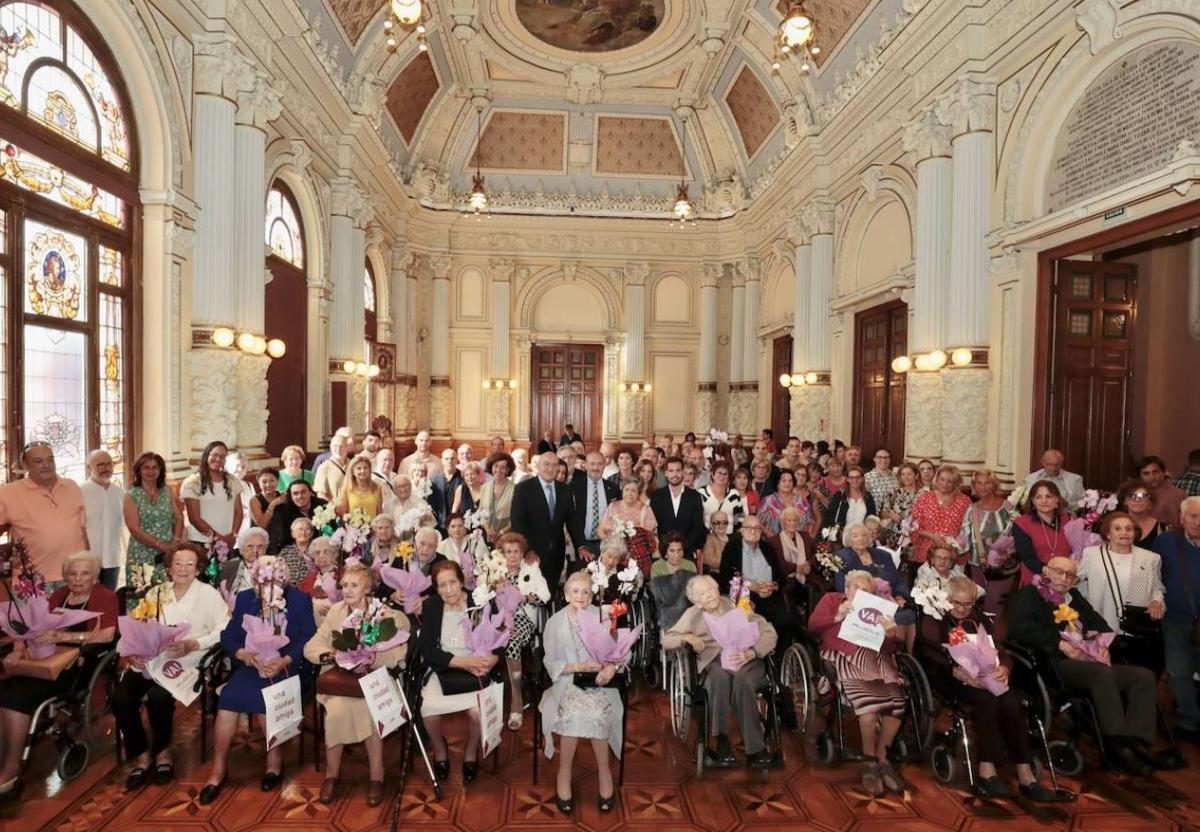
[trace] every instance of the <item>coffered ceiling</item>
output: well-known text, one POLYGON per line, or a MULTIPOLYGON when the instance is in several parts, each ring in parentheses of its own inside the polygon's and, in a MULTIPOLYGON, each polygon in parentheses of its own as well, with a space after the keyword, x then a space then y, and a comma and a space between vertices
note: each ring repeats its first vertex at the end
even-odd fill
MULTIPOLYGON (((780 162, 786 151, 784 113, 799 100, 807 107, 825 67, 804 78, 792 61, 773 73, 774 37, 787 0, 427 0, 428 51, 418 51, 416 35, 402 32, 399 48, 390 54, 384 47, 385 0, 297 0, 311 22, 337 35, 336 47, 351 57, 350 84, 377 84, 385 104, 378 129, 394 158, 393 170, 424 204, 445 209, 461 202, 477 163, 486 175, 494 209, 564 211, 582 207, 586 213, 664 217, 681 178, 689 184, 693 198, 708 216, 728 215, 744 205, 753 182, 780 162), (482 137, 477 137, 477 110, 481 111, 482 137)), ((901 0, 809 0, 826 64, 833 62, 875 7, 897 5, 901 0)))

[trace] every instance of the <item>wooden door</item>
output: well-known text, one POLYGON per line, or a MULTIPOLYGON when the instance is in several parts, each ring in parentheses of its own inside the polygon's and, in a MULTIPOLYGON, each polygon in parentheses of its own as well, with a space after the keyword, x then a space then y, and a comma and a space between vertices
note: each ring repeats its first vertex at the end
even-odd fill
POLYGON ((892 302, 858 313, 855 320, 855 357, 852 441, 863 448, 864 458, 868 458, 878 446, 887 447, 895 460, 903 457, 904 445, 905 383, 904 376, 893 371, 891 365, 894 358, 907 353, 907 306, 901 302, 892 302))
POLYGON ((1061 449, 1071 466, 1093 488, 1116 489, 1128 465, 1130 431, 1129 396, 1136 304, 1137 271, 1134 265, 1124 263, 1058 260, 1054 267, 1050 383, 1047 397, 1051 447, 1061 449))
POLYGON ((266 261, 273 277, 265 289, 265 335, 267 339, 280 338, 286 343, 286 353, 280 358, 271 360, 267 373, 267 451, 277 456, 283 448, 292 443, 304 447, 306 435, 307 317, 307 288, 305 275, 279 258, 272 256, 266 261))
POLYGON ((545 432, 550 433, 556 442, 563 432, 566 423, 571 422, 589 450, 599 447, 602 436, 603 387, 602 382, 604 346, 588 344, 535 344, 532 349, 531 375, 532 379, 530 438, 535 444, 545 432))
POLYGON ((777 383, 781 375, 791 373, 793 346, 792 336, 788 334, 773 339, 772 381, 771 416, 770 424, 777 445, 782 448, 790 434, 790 391, 777 383))

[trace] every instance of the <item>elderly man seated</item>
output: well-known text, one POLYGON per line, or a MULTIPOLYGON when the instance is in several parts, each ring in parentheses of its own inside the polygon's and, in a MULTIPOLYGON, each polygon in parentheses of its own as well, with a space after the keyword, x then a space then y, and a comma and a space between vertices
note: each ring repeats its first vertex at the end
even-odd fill
POLYGON ((756 769, 768 769, 772 759, 765 747, 763 731, 758 709, 757 692, 764 679, 766 669, 763 659, 776 648, 776 630, 761 615, 750 615, 750 621, 758 626, 758 641, 747 650, 722 655, 722 650, 710 630, 705 616, 722 617, 736 608, 733 602, 721 596, 716 581, 708 575, 693 577, 687 584, 686 593, 692 605, 663 636, 663 647, 669 651, 686 645, 696 652, 696 664, 705 686, 711 734, 716 737, 716 748, 705 748, 705 765, 727 767, 735 763, 729 740, 729 714, 731 706, 735 711, 749 766, 756 769))

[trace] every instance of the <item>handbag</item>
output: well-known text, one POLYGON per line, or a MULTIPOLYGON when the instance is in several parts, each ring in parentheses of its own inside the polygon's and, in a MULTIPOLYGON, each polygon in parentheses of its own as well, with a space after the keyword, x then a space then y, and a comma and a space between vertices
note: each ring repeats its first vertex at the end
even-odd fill
POLYGON ((606 685, 601 685, 597 683, 598 672, 574 672, 573 677, 574 685, 582 689, 607 688, 619 688, 623 684, 625 673, 615 673, 606 685))
POLYGON ((18 657, 10 654, 3 659, 3 667, 9 675, 22 676, 53 681, 57 679, 65 669, 72 666, 80 655, 80 650, 76 648, 59 648, 50 656, 40 659, 32 658, 26 653, 18 657))
POLYGON ((333 667, 320 674, 317 679, 316 689, 319 694, 357 698, 365 698, 360 683, 360 675, 339 667, 333 667))
POLYGON ((1128 640, 1155 642, 1161 638, 1161 624, 1150 617, 1147 607, 1126 603, 1121 592, 1115 568, 1107 545, 1101 547, 1102 560, 1110 593, 1120 614, 1119 625, 1120 636, 1128 640))
POLYGON ((1184 540, 1182 530, 1176 541, 1176 553, 1192 613, 1191 644, 1195 647, 1200 647, 1200 616, 1197 612, 1190 569, 1187 563, 1186 554, 1184 550, 1184 540))
POLYGON ((476 693, 491 683, 491 676, 478 677, 468 671, 457 668, 448 668, 444 670, 436 671, 443 695, 449 696, 467 693, 476 693))

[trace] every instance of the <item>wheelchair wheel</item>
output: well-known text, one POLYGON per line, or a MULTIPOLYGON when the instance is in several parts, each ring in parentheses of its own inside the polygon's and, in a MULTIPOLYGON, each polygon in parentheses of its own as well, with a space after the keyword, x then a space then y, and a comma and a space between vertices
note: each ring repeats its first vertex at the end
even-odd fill
POLYGON ((659 687, 662 680, 659 674, 662 672, 660 666, 653 661, 647 660, 643 668, 643 677, 647 686, 652 689, 659 687))
POLYGON ((1073 742, 1058 740, 1049 743, 1047 747, 1057 772, 1068 777, 1077 777, 1082 773, 1084 766, 1083 756, 1073 742))
POLYGON ((116 683, 116 664, 117 656, 115 652, 105 656, 92 673, 83 704, 83 723, 84 735, 89 744, 99 752, 107 752, 115 747, 117 739, 116 725, 111 710, 112 693, 116 683))
POLYGON ((69 782, 79 777, 87 766, 90 755, 88 744, 80 742, 72 742, 61 751, 58 759, 56 769, 59 777, 65 782, 69 782))
POLYGON ((668 663, 668 697, 670 709, 671 727, 676 737, 681 741, 686 742, 691 718, 691 693, 690 688, 692 681, 690 654, 685 650, 672 657, 668 663))
POLYGON ((930 762, 935 776, 942 784, 948 784, 954 781, 958 772, 958 762, 951 748, 939 743, 932 748, 930 755, 930 762))
POLYGON ((825 765, 832 765, 835 761, 837 757, 837 748, 832 736, 828 732, 822 731, 817 735, 815 743, 815 750, 818 761, 825 765))
POLYGON ((816 714, 816 698, 815 675, 811 658, 805 648, 799 644, 792 644, 784 654, 780 672, 780 681, 786 692, 790 696, 796 723, 796 731, 802 736, 806 735, 811 728, 816 714))
POLYGON ((912 655, 902 652, 896 654, 897 667, 907 684, 910 722, 908 730, 915 743, 914 752, 921 753, 932 741, 939 707, 935 699, 927 677, 922 667, 912 655))
POLYGON ((1009 654, 1014 662, 1013 680, 1023 693, 1028 707, 1041 721, 1043 730, 1049 735, 1053 721, 1054 704, 1045 681, 1024 655, 1015 652, 1009 654))

